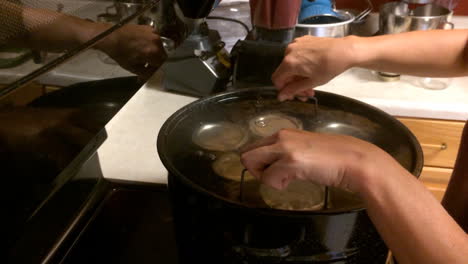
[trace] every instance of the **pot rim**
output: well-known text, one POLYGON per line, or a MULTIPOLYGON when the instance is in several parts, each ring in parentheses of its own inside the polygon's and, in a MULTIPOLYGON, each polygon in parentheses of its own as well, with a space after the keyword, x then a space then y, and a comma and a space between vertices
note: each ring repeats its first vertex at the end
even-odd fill
POLYGON ((439 15, 419 16, 415 15, 395 14, 387 10, 392 8, 396 5, 402 4, 402 2, 394 1, 392 2, 388 2, 382 5, 379 10, 379 14, 381 17, 384 13, 387 16, 392 16, 404 19, 408 18, 416 20, 424 20, 440 18, 442 19, 444 18, 449 19, 454 14, 453 10, 450 10, 443 6, 434 3, 430 3, 431 5, 435 5, 440 8, 448 11, 448 13, 443 15, 439 15))
MULTIPOLYGON (((264 91, 277 93, 277 89, 272 87, 256 87, 254 88, 245 88, 238 90, 224 92, 218 93, 214 95, 199 99, 185 106, 178 110, 167 119, 159 131, 156 144, 159 157, 165 167, 168 171, 168 177, 176 177, 185 184, 201 193, 218 199, 234 207, 255 211, 256 214, 281 215, 292 217, 298 217, 320 215, 334 215, 364 211, 367 209, 364 207, 358 207, 342 209, 316 210, 318 211, 306 210, 283 210, 283 209, 251 207, 240 202, 230 200, 206 189, 191 180, 180 172, 167 157, 163 152, 166 148, 166 137, 168 133, 173 126, 178 124, 177 120, 195 105, 212 101, 218 102, 233 98, 233 96, 237 96, 254 91, 264 91), (225 99, 219 100, 221 98, 225 99)), ((331 95, 344 98, 358 104, 364 105, 380 114, 386 115, 391 117, 396 126, 403 130, 405 134, 409 136, 408 140, 412 143, 416 158, 414 162, 414 168, 410 172, 414 177, 419 177, 422 171, 423 165, 423 160, 422 149, 414 134, 402 123, 385 112, 373 106, 358 100, 329 92, 321 91, 316 91, 316 94, 331 95)))
POLYGON ((355 20, 355 16, 351 13, 347 11, 343 10, 333 10, 341 16, 348 17, 348 19, 341 22, 334 23, 314 24, 308 24, 298 23, 297 22, 296 27, 303 28, 324 28, 337 27, 347 25, 353 23, 355 20))
POLYGON ((402 17, 402 18, 406 17, 417 20, 421 20, 436 19, 436 18, 443 19, 448 19, 453 15, 453 11, 450 12, 450 13, 443 15, 425 16, 417 16, 413 15, 405 16, 398 15, 398 17, 402 17))

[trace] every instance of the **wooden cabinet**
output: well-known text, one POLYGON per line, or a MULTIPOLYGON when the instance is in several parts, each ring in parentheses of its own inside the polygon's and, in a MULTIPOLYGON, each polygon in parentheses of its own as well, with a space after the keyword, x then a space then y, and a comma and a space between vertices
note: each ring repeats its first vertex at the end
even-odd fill
POLYGON ((420 179, 425 185, 434 195, 439 201, 441 201, 445 192, 447 185, 452 173, 453 169, 448 168, 444 168, 425 166, 420 177, 420 179))
MULTIPOLYGON (((35 99, 41 96, 44 92, 43 85, 38 84, 33 82, 25 86, 21 87, 10 93, 0 98, 0 107, 11 106, 22 106, 26 105, 35 99)), ((0 86, 0 90, 4 87, 0 86)))
POLYGON ((444 194, 454 166, 456 160, 464 123, 459 121, 436 120, 409 118, 397 118, 410 129, 417 138, 420 143, 423 150, 424 158, 424 167, 420 179, 440 201, 444 194))
MULTIPOLYGON (((0 98, 0 107, 11 106, 24 106, 46 93, 52 92, 61 89, 61 87, 53 86, 48 86, 32 82, 25 86, 21 87, 14 91, 0 98)), ((4 86, 0 85, 0 91, 4 86)))

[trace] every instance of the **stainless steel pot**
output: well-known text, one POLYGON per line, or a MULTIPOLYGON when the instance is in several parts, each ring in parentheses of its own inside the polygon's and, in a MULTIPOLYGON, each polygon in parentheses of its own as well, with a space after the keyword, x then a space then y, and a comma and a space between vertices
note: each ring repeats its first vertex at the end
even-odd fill
POLYGON ((372 10, 373 6, 370 0, 367 0, 368 6, 367 8, 356 16, 350 12, 343 10, 333 10, 335 14, 333 15, 320 15, 313 17, 307 19, 308 23, 306 24, 301 22, 296 25, 295 32, 295 37, 299 37, 303 36, 308 35, 319 37, 331 37, 336 38, 345 36, 350 35, 351 29, 351 25, 355 23, 360 23, 372 10))
POLYGON ((446 8, 435 4, 429 4, 420 6, 412 10, 409 8, 408 3, 402 2, 390 2, 381 6, 380 11, 380 34, 394 34, 412 31, 422 30, 445 29, 453 29, 454 25, 450 22, 453 12, 446 8))
MULTIPOLYGON (((350 198, 342 199, 337 190, 330 190, 330 204, 336 204, 334 208, 325 207, 318 210, 294 210, 274 209, 257 201, 242 199, 240 183, 220 177, 212 169, 213 160, 221 153, 201 147, 192 140, 195 133, 208 124, 230 122, 239 127, 249 127, 249 120, 265 113, 281 113, 298 119, 305 130, 351 135, 373 143, 385 150, 417 177, 422 169, 422 152, 418 142, 408 129, 393 117, 371 106, 349 98, 317 90, 318 110, 312 102, 293 101, 280 103, 276 100, 277 92, 274 88, 258 88, 232 91, 205 98, 188 105, 173 114, 165 123, 159 132, 157 145, 160 158, 169 172, 168 181, 173 207, 177 241, 182 263, 336 263, 385 264, 387 249, 368 217, 362 203, 350 198)), ((260 184, 256 181, 249 181, 243 190, 255 193, 260 184)), ((251 134, 247 142, 256 140, 251 134)))
POLYGON ((299 37, 307 35, 315 36, 320 37, 343 37, 349 35, 350 30, 350 26, 355 20, 355 16, 347 11, 339 10, 334 11, 337 15, 336 17, 324 16, 317 17, 317 20, 327 20, 336 18, 342 22, 329 23, 307 24, 297 24, 295 30, 295 37, 299 37))

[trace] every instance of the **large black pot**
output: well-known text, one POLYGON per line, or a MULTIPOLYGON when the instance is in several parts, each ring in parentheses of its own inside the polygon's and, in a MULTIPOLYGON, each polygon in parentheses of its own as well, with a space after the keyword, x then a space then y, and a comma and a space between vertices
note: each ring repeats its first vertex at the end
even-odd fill
POLYGON ((241 202, 235 194, 240 183, 227 181, 216 176, 211 167, 212 158, 220 153, 205 150, 192 142, 192 135, 202 124, 229 121, 243 126, 252 117, 264 112, 280 112, 302 120, 304 130, 338 133, 352 135, 377 145, 389 153, 416 177, 420 174, 423 163, 420 145, 410 131, 393 117, 371 106, 349 98, 325 92, 317 92, 318 112, 313 102, 303 103, 298 101, 281 103, 277 102, 275 89, 256 88, 227 92, 199 100, 179 110, 168 119, 160 131, 157 144, 160 158, 169 172, 169 188, 172 200, 180 259, 184 263, 379 263, 385 263, 388 250, 367 215, 361 203, 344 204, 338 208, 325 209, 314 211, 300 211, 280 210, 241 202))

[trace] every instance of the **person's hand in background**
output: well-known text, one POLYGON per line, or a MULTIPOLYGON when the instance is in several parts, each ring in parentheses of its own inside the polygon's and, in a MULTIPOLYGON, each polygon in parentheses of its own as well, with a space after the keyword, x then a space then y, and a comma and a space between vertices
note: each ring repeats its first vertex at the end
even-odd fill
MULTIPOLYGON (((111 27, 111 24, 95 22, 58 12, 42 8, 33 8, 6 1, 0 1, 0 18, 4 17, 5 25, 0 26, 0 45, 12 45, 40 51, 63 52, 82 45, 111 27)), ((126 24, 97 43, 95 47, 107 54, 125 69, 136 74, 143 80, 147 79, 163 62, 166 57, 160 38, 154 31, 152 27, 144 25, 126 24)))
MULTIPOLYGON (((153 27, 142 25, 127 24, 110 35, 98 44, 96 48, 100 50, 116 61, 121 67, 131 72, 136 74, 143 80, 147 80, 162 64, 166 58, 166 56, 160 37, 154 32, 153 27)), ((106 25, 102 24, 98 26, 98 31, 103 31, 106 25)))

